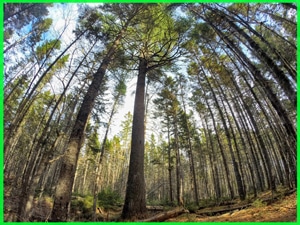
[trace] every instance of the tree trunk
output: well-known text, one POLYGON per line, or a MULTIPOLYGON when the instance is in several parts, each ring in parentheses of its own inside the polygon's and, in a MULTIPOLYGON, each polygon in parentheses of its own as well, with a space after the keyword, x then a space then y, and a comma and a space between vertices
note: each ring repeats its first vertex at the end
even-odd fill
MULTIPOLYGON (((237 21, 241 23, 245 27, 260 39, 278 58, 279 59, 281 60, 282 64, 286 69, 289 73, 293 80, 296 81, 296 77, 297 75, 296 71, 288 61, 283 57, 281 53, 270 44, 261 34, 251 27, 249 23, 236 13, 226 8, 227 11, 231 14, 235 15, 238 19, 237 21)), ((228 18, 228 21, 233 24, 236 28, 241 30, 243 32, 234 22, 237 19, 232 16, 227 14, 219 10, 217 11, 219 12, 227 18, 228 18)), ((250 38, 252 37, 248 36, 247 40, 252 39, 250 38)), ((258 44, 257 46, 260 48, 258 44)), ((244 33, 247 35, 245 32, 244 33)))
POLYGON ((181 94, 183 109, 184 114, 184 118, 186 125, 186 129, 188 141, 188 147, 189 145, 188 153, 189 157, 190 171, 192 176, 194 192, 194 199, 196 203, 197 206, 199 206, 199 198, 197 182, 194 163, 193 149, 192 145, 190 128, 188 122, 186 106, 184 99, 184 92, 183 87, 181 82, 180 84, 181 94))
POLYGON ((180 156, 179 145, 179 141, 177 123, 178 123, 177 116, 177 112, 175 112, 174 117, 174 144, 176 160, 176 179, 177 197, 177 203, 179 206, 183 206, 184 205, 183 192, 183 176, 182 172, 180 156))
POLYGON ((71 200, 72 188, 74 180, 79 153, 83 142, 84 136, 84 132, 87 121, 99 92, 99 88, 101 84, 107 68, 113 57, 121 39, 127 27, 125 25, 116 38, 108 52, 104 58, 99 68, 94 75, 92 83, 90 85, 81 105, 74 125, 70 137, 68 146, 63 158, 63 162, 61 168, 55 194, 54 203, 51 218, 52 221, 67 221, 68 217, 69 205, 71 200))
POLYGON ((231 158, 233 165, 233 167, 237 184, 238 188, 238 192, 241 200, 244 200, 246 196, 245 197, 245 193, 242 180, 239 169, 238 170, 238 165, 235 158, 233 151, 231 140, 231 136, 228 128, 222 111, 217 99, 215 92, 212 87, 208 78, 205 74, 206 83, 207 83, 210 90, 210 94, 211 92, 221 119, 221 121, 225 130, 225 134, 227 138, 228 145, 231 158))
POLYGON ((143 58, 139 58, 139 70, 135 98, 133 119, 132 134, 132 138, 130 159, 129 170, 126 193, 124 207, 123 206, 122 217, 123 219, 128 220, 142 219, 146 217, 147 210, 146 207, 146 198, 144 174, 144 141, 145 143, 144 130, 145 100, 145 82, 147 70, 147 61, 143 58))
POLYGON ((168 167, 169 183, 169 194, 170 202, 172 205, 173 201, 173 196, 172 179, 172 169, 171 160, 172 162, 171 156, 170 135, 170 120, 168 116, 167 121, 167 127, 168 143, 168 167))
MULTIPOLYGON (((19 208, 19 214, 23 221, 28 221, 28 214, 30 211, 33 204, 32 202, 34 194, 40 178, 43 172, 48 164, 48 162, 52 157, 54 147, 47 149, 45 146, 49 137, 49 135, 56 131, 49 132, 49 128, 57 108, 61 104, 62 100, 76 73, 83 62, 86 58, 88 54, 92 49, 96 42, 94 44, 85 56, 76 69, 73 73, 62 93, 59 97, 54 106, 46 123, 38 140, 36 145, 32 147, 32 153, 36 157, 41 154, 41 163, 38 164, 35 170, 35 173, 32 174, 34 182, 27 180, 23 181, 22 186, 22 190, 27 190, 25 194, 21 198, 19 208)), ((56 142, 61 138, 58 136, 56 142)), ((74 109, 75 109, 76 104, 73 105, 74 109)))
MULTIPOLYGON (((216 196, 216 197, 218 201, 221 197, 220 178, 218 168, 216 164, 217 164, 217 156, 215 148, 213 142, 213 138, 211 137, 211 133, 208 126, 208 121, 206 117, 204 116, 203 120, 205 123, 206 129, 204 129, 205 135, 206 140, 209 140, 209 144, 207 141, 207 149, 209 149, 209 145, 210 143, 211 154, 209 155, 210 165, 211 163, 212 178, 216 196)), ((200 112, 199 113, 200 115, 200 112)))
MULTIPOLYGON (((273 76, 278 83, 284 91, 287 96, 291 102, 296 108, 296 93, 289 80, 284 73, 276 64, 254 40, 249 36, 233 22, 229 19, 227 20, 230 25, 240 34, 246 39, 255 52, 258 58, 259 58, 269 67, 272 72, 273 70, 273 76)), ((223 17, 224 18, 228 18, 227 17, 223 17)))
POLYGON ((292 146, 296 148, 295 142, 296 140, 296 133, 295 129, 288 116, 287 112, 283 107, 281 103, 276 95, 273 91, 268 83, 268 81, 263 77, 261 73, 257 68, 250 60, 242 51, 240 48, 235 45, 233 41, 229 39, 230 38, 219 30, 209 19, 204 17, 200 14, 190 7, 189 10, 199 16, 209 24, 226 44, 229 49, 240 58, 242 65, 244 65, 249 68, 250 71, 255 80, 261 87, 265 92, 272 105, 281 119, 282 123, 285 128, 288 135, 289 135, 292 142, 292 146))

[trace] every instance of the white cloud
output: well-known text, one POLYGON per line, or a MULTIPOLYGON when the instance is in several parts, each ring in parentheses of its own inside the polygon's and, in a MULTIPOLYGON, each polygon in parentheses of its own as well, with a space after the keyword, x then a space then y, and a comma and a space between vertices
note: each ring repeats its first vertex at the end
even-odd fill
POLYGON ((76 19, 78 16, 78 11, 77 4, 67 3, 64 4, 54 4, 52 8, 51 6, 49 9, 49 17, 53 19, 53 23, 49 31, 50 35, 50 36, 57 37, 61 34, 64 29, 65 29, 64 33, 60 39, 64 44, 69 44, 75 37, 73 30, 75 29, 76 23, 76 19))

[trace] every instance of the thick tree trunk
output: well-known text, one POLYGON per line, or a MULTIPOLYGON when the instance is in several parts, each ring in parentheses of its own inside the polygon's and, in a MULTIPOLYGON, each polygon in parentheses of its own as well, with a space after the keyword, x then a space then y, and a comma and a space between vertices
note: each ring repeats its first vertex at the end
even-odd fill
POLYGON ((144 143, 145 139, 144 134, 144 128, 145 100, 145 82, 147 70, 147 62, 144 58, 140 58, 139 65, 139 70, 136 91, 134 107, 133 121, 132 132, 132 138, 130 159, 129 170, 126 193, 125 202, 122 213, 122 218, 126 220, 131 220, 142 219, 146 217, 147 210, 146 207, 146 198, 144 174, 144 143))
POLYGON ((67 221, 68 217, 68 211, 69 205, 71 198, 72 189, 78 158, 81 146, 83 142, 85 126, 87 122, 89 115, 92 110, 93 105, 96 98, 98 94, 98 88, 100 85, 104 76, 105 71, 108 64, 104 62, 100 68, 95 75, 92 83, 88 90, 78 114, 75 124, 73 128, 67 149, 64 155, 63 161, 56 190, 54 204, 52 214, 52 221, 67 221))
POLYGON ((52 221, 68 221, 68 216, 69 206, 71 199, 72 188, 74 180, 78 158, 81 146, 83 142, 84 136, 84 132, 87 121, 99 92, 99 88, 101 84, 107 68, 113 56, 126 29, 126 25, 120 32, 107 54, 103 60, 99 68, 95 74, 92 82, 88 89, 78 113, 74 126, 71 133, 68 146, 66 151, 64 155, 56 189, 54 203, 51 218, 52 221))
MULTIPOLYGON (((77 71, 83 62, 86 58, 88 54, 92 49, 96 42, 94 44, 79 64, 77 68, 73 73, 71 77, 63 91, 52 110, 46 124, 43 129, 42 133, 39 138, 36 145, 32 149, 34 156, 41 155, 41 163, 38 164, 33 175, 33 181, 25 180, 22 184, 22 189, 27 190, 25 194, 20 198, 19 212, 20 218, 24 221, 28 221, 30 211, 33 204, 32 202, 34 194, 39 181, 42 174, 48 164, 48 162, 52 157, 54 147, 49 149, 45 148, 49 135, 54 132, 49 132, 49 128, 57 108, 61 103, 65 94, 73 79, 77 71)), ((56 142, 61 139, 58 135, 56 142)), ((76 104, 74 104, 75 109, 76 104)), ((56 146, 56 144, 53 145, 56 146)))

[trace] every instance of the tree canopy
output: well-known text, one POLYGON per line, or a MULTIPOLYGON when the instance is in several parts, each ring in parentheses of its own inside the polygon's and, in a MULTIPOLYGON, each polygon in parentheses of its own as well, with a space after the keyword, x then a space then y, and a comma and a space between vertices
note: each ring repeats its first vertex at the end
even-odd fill
POLYGON ((268 190, 274 193, 279 188, 296 189, 296 124, 297 6, 292 3, 231 3, 129 4, 122 3, 76 4, 4 3, 4 94, 4 155, 5 221, 92 221, 107 220, 109 215, 103 216, 107 211, 122 207, 118 220, 133 221, 149 218, 149 205, 180 206, 200 209, 213 200, 216 205, 237 198, 244 201, 268 190), (48 205, 45 212, 38 214, 38 204, 48 205))

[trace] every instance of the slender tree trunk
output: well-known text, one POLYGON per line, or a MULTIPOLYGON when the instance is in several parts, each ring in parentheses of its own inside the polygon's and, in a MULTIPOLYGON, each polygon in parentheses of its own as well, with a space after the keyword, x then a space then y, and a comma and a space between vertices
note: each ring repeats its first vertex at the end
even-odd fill
MULTIPOLYGON (((229 176, 229 170, 226 156, 225 155, 224 149, 220 139, 219 135, 217 131, 217 126, 215 120, 214 114, 208 101, 207 97, 204 97, 204 99, 208 108, 209 112, 213 122, 213 126, 216 133, 218 145, 219 145, 221 154, 223 160, 225 171, 227 173, 225 173, 227 180, 227 186, 229 190, 231 199, 235 198, 234 197, 234 192, 230 182, 231 182, 229 176)), ((205 76, 205 78, 207 81, 208 83, 208 80, 202 67, 200 62, 197 59, 198 63, 198 64, 202 71, 205 76)), ((199 85, 201 85, 201 79, 198 74, 198 77, 197 75, 199 85)), ((210 90, 210 91, 212 90, 210 85, 209 84, 210 90)), ((216 98, 215 100, 215 101, 217 105, 216 98)), ((214 96, 214 92, 212 92, 213 94, 214 96)), ((219 113, 221 113, 220 110, 219 113)), ((195 57, 197 57, 196 55, 195 57)))
MULTIPOLYGON (((19 207, 19 215, 21 215, 21 219, 28 222, 28 214, 31 209, 33 198, 30 196, 34 196, 35 191, 39 181, 40 177, 48 164, 48 161, 52 158, 53 152, 53 148, 47 149, 45 148, 45 144, 46 144, 50 134, 56 131, 49 132, 49 128, 57 108, 61 103, 65 94, 73 79, 76 73, 82 64, 88 54, 86 54, 82 61, 81 61, 69 80, 63 91, 52 110, 49 117, 35 146, 32 146, 32 152, 36 158, 36 155, 41 155, 41 163, 37 164, 36 173, 32 173, 33 179, 37 182, 32 182, 28 180, 23 181, 22 186, 22 190, 27 190, 21 198, 19 207)), ((95 42, 88 53, 91 51, 96 42, 95 42)), ((77 104, 74 104, 74 108, 75 106, 77 104)))
POLYGON ((174 124, 174 144, 176 160, 176 175, 177 199, 177 203, 179 206, 183 206, 184 205, 183 192, 183 180, 180 156, 179 145, 178 143, 179 141, 177 126, 177 116, 175 113, 174 124))
POLYGON ((215 92, 212 87, 206 75, 205 74, 206 83, 207 83, 214 100, 220 116, 221 118, 222 123, 225 130, 225 134, 227 138, 228 145, 231 158, 233 165, 235 176, 238 188, 238 192, 241 200, 244 200, 246 196, 245 195, 242 179, 240 172, 238 168, 238 165, 235 158, 233 151, 231 140, 231 136, 228 128, 222 111, 217 99, 215 92))
POLYGON ((265 92, 272 105, 281 119, 282 123, 291 139, 293 148, 296 148, 296 133, 293 125, 290 120, 286 111, 283 107, 281 103, 269 85, 267 80, 263 77, 261 73, 257 68, 250 60, 242 51, 239 47, 236 46, 232 40, 230 40, 228 36, 223 33, 208 19, 204 17, 197 12, 192 8, 189 8, 190 11, 196 14, 206 21, 216 32, 220 37, 227 45, 228 48, 241 59, 241 63, 247 67, 248 67, 255 80, 261 87, 265 92))
POLYGON ((80 35, 62 52, 48 67, 43 73, 32 89, 26 93, 18 108, 17 112, 14 119, 11 123, 10 127, 6 130, 4 141, 5 145, 4 146, 5 155, 8 154, 11 149, 12 142, 14 139, 14 135, 19 132, 18 131, 23 120, 26 115, 26 114, 34 101, 35 97, 34 93, 35 94, 37 90, 42 88, 40 84, 41 84, 48 74, 48 73, 62 56, 78 41, 85 32, 85 31, 80 35))
POLYGON ((194 161, 193 151, 191 139, 191 134, 188 122, 187 114, 186 109, 186 105, 185 105, 183 89, 181 82, 180 84, 181 92, 182 102, 184 114, 184 118, 186 125, 186 127, 188 142, 189 149, 188 152, 190 164, 190 169, 192 177, 194 190, 194 199, 196 203, 197 206, 199 206, 199 198, 197 182, 195 170, 194 161))
MULTIPOLYGON (((278 83, 284 91, 286 95, 287 95, 289 99, 294 105, 296 108, 296 93, 289 80, 284 73, 276 64, 265 52, 257 43, 232 21, 228 19, 228 23, 240 34, 247 40, 249 44, 253 49, 258 57, 268 66, 273 73, 273 76, 278 83)), ((222 17, 226 19, 228 18, 226 17, 222 17)))
MULTIPOLYGON (((217 156, 213 142, 213 140, 211 136, 211 132, 209 131, 207 118, 205 116, 204 120, 206 125, 206 129, 205 134, 206 140, 209 140, 211 150, 211 154, 209 156, 211 164, 212 170, 212 178, 216 195, 217 200, 219 200, 221 197, 221 191, 219 177, 220 179, 218 168, 216 164, 217 164, 217 156)), ((208 142, 207 145, 207 149, 209 149, 208 146, 208 142)))
MULTIPOLYGON (((261 191, 262 189, 262 183, 260 174, 257 165, 256 161, 252 162, 251 162, 247 148, 251 148, 251 146, 247 146, 246 143, 243 132, 242 131, 242 127, 246 132, 246 128, 244 125, 244 120, 241 119, 241 124, 234 116, 234 118, 236 122, 237 129, 238 129, 241 141, 242 147, 244 149, 245 155, 249 169, 250 174, 251 178, 252 188, 253 186, 254 195, 257 196, 257 184, 256 184, 254 172, 256 172, 257 177, 259 182, 259 187, 261 191), (254 163, 254 169, 253 167, 252 163, 253 165, 254 163)), ((239 118, 243 118, 242 111, 237 102, 234 98, 232 94, 230 98, 234 99, 234 108, 235 108, 239 118)), ((255 157, 253 157, 251 158, 255 160, 255 157)), ((250 187, 249 181, 248 184, 250 187)))
POLYGON ((145 82, 147 70, 147 61, 143 58, 139 58, 139 70, 135 98, 133 119, 132 134, 132 138, 130 159, 129 170, 126 193, 124 206, 122 213, 122 218, 126 220, 133 220, 145 218, 147 213, 145 196, 146 196, 145 184, 144 175, 144 152, 145 148, 144 144, 145 140, 144 134, 145 130, 144 126, 145 106, 145 82))
MULTIPOLYGON (((238 14, 227 8, 226 9, 227 11, 236 16, 236 18, 223 12, 219 10, 218 11, 221 15, 225 16, 229 22, 229 23, 235 27, 235 29, 239 29, 240 31, 244 32, 245 35, 247 35, 244 31, 239 28, 234 22, 237 21, 241 23, 245 27, 260 39, 263 43, 267 45, 270 50, 280 59, 283 65, 289 73, 294 81, 296 81, 296 75, 297 75, 296 71, 290 64, 281 54, 278 50, 273 47, 263 36, 250 26, 248 22, 246 21, 240 16, 238 14)), ((249 35, 247 39, 248 40, 253 40, 249 35)), ((260 46, 258 45, 255 46, 260 48, 260 46)), ((267 57, 268 58, 270 57, 265 54, 267 57)), ((269 62, 271 60, 270 58, 269 62)), ((282 71, 281 75, 283 73, 282 71)))
POLYGON ((34 32, 36 31, 34 30, 30 31, 30 32, 19 39, 12 44, 8 46, 8 47, 4 49, 4 53, 5 53, 11 49, 13 48, 20 43, 34 32))
POLYGON ((37 5, 33 4, 27 4, 27 6, 20 10, 12 14, 6 13, 4 13, 4 20, 6 23, 5 25, 10 23, 11 22, 7 20, 10 18, 16 16, 22 13, 27 10, 32 9, 30 10, 34 10, 34 7, 37 5))
POLYGON ((117 104, 119 100, 120 95, 119 93, 116 97, 114 102, 113 105, 107 125, 105 134, 101 146, 99 159, 96 165, 96 177, 94 181, 93 194, 93 221, 96 221, 96 208, 98 196, 99 186, 100 177, 101 173, 101 166, 104 154, 105 145, 106 143, 108 134, 112 120, 113 117, 116 112, 117 104))
MULTIPOLYGON (((249 83, 249 81, 243 75, 242 77, 250 91, 253 97, 256 101, 264 115, 266 120, 267 121, 273 135, 274 136, 278 146, 282 146, 278 148, 281 149, 281 154, 290 156, 291 155, 293 151, 286 151, 283 153, 283 149, 288 149, 290 148, 288 142, 288 140, 284 136, 281 141, 280 135, 277 134, 279 129, 274 128, 273 122, 270 119, 270 113, 268 113, 262 104, 260 99, 258 97, 249 83)), ((253 114, 245 100, 243 99, 243 95, 238 85, 235 80, 231 76, 231 80, 235 88, 238 93, 238 96, 240 96, 240 101, 242 102, 242 106, 246 111, 251 123, 253 126, 255 130, 257 135, 255 136, 260 136, 260 132, 258 129, 257 123, 254 119, 253 114)), ((257 165, 258 164, 256 160, 254 160, 255 163, 256 173, 258 177, 261 184, 260 186, 260 190, 263 190, 262 180, 261 175, 262 177, 262 173, 257 171, 259 171, 257 165)), ((257 138, 259 145, 262 150, 262 151, 266 151, 266 148, 264 144, 261 139, 257 138)), ((290 180, 290 173, 286 166, 286 177, 288 181, 288 183, 290 183, 289 178, 290 180)), ((239 71, 239 69, 234 60, 232 59, 231 59, 233 63, 236 67, 239 71)), ((286 158, 283 158, 283 163, 286 164, 285 160, 284 159, 286 158)), ((275 115, 271 117, 276 117, 276 115, 275 115)), ((294 164, 290 164, 291 166, 294 164)), ((251 144, 251 142, 248 143, 251 144)), ((253 150, 250 151, 253 152, 253 150)), ((241 117, 244 118, 246 117, 241 117)))
MULTIPOLYGON (((40 166, 37 166, 35 174, 31 180, 30 179, 30 183, 29 187, 25 186, 23 190, 25 191, 22 197, 22 199, 20 203, 19 213, 20 221, 28 221, 31 216, 36 187, 37 187, 43 174, 45 174, 45 171, 48 165, 51 158, 52 157, 46 153, 43 153, 48 155, 47 156, 49 157, 45 157, 42 155, 40 158, 40 162, 37 164, 40 166)), ((61 140, 61 136, 56 139, 56 140, 51 147, 51 149, 56 149, 58 144, 61 140)))
MULTIPOLYGON (((225 115, 227 119, 229 126, 229 130, 227 127, 228 132, 231 131, 231 133, 234 145, 236 150, 236 154, 238 158, 239 164, 237 161, 236 164, 237 164, 235 168, 235 165, 234 168, 238 177, 237 181, 241 183, 238 186, 241 200, 244 200, 246 196, 246 185, 244 181, 244 174, 242 165, 242 161, 240 151, 239 144, 238 146, 236 135, 231 122, 230 121, 229 113, 227 111, 224 102, 226 102, 237 128, 239 132, 240 131, 239 126, 236 119, 230 103, 229 102, 221 84, 216 80, 218 84, 220 92, 223 95, 224 101, 220 101, 224 109, 225 115)), ((231 153, 233 157, 234 155, 233 150, 232 148, 232 152, 231 153)), ((232 141, 228 141, 230 145, 232 141)))
POLYGON ((170 139, 170 120, 168 116, 167 121, 167 127, 168 131, 167 129, 168 139, 168 167, 169 183, 169 194, 170 202, 172 205, 173 201, 173 196, 172 179, 172 173, 171 156, 171 148, 170 144, 171 146, 170 139))

